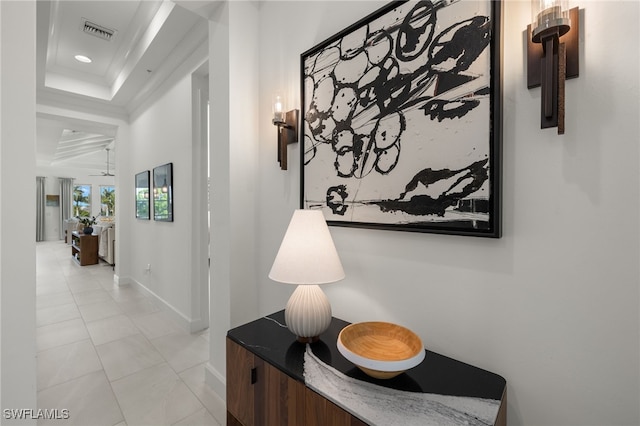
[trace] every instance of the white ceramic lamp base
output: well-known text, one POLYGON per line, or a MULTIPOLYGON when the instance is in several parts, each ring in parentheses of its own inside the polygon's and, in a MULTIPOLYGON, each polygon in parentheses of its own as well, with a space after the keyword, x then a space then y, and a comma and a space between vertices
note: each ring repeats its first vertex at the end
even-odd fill
POLYGON ((326 330, 330 325, 332 316, 331 307, 328 299, 324 293, 318 285, 299 285, 291 296, 285 308, 285 320, 289 330, 297 336, 299 342, 308 343, 318 340, 318 336, 326 330))

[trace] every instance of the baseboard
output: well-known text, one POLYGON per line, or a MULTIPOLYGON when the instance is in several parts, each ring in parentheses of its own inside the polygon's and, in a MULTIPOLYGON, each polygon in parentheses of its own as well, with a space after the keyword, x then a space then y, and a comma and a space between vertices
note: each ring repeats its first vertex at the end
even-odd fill
POLYGON ((205 366, 205 383, 223 400, 221 401, 226 401, 226 377, 222 375, 208 362, 205 366))
POLYGON ((191 319, 186 316, 173 307, 171 304, 136 280, 130 277, 125 278, 120 277, 116 283, 119 285, 130 285, 136 288, 159 305, 162 309, 170 315, 179 326, 189 333, 193 333, 204 330, 207 326, 202 324, 202 320, 198 319, 191 319))
POLYGON ((190 333, 194 333, 202 331, 208 328, 209 325, 198 318, 199 319, 192 319, 190 322, 190 333))
POLYGON ((131 279, 128 277, 122 277, 116 274, 114 274, 114 282, 117 286, 121 286, 130 285, 131 283, 131 279))

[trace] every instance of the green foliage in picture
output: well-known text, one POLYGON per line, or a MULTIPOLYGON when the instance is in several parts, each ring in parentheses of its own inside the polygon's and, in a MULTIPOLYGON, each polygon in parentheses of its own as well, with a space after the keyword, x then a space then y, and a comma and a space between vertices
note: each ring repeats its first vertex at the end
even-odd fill
POLYGON ((136 219, 150 220, 150 171, 145 171, 135 175, 135 191, 136 213, 136 219))
POLYGON ((154 220, 159 221, 173 221, 173 190, 172 177, 173 179, 172 162, 164 165, 154 168, 153 173, 153 198, 154 204, 153 208, 154 214, 154 220))
POLYGON ((73 194, 73 216, 84 217, 90 216, 91 212, 91 185, 74 185, 73 194))
POLYGON ((115 216, 115 186, 101 186, 100 189, 101 205, 100 216, 115 216))

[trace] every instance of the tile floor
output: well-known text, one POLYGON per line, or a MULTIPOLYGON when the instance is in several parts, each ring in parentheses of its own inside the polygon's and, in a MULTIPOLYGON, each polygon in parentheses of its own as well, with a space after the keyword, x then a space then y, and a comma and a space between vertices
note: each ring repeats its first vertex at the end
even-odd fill
POLYGON ((133 287, 113 285, 113 268, 105 263, 81 267, 71 259, 71 248, 62 242, 37 242, 36 322, 38 409, 69 409, 69 420, 38 420, 38 426, 47 424, 123 426, 154 425, 219 425, 225 422, 224 402, 204 383, 204 366, 209 357, 208 333, 189 334, 180 327, 150 299, 133 287))

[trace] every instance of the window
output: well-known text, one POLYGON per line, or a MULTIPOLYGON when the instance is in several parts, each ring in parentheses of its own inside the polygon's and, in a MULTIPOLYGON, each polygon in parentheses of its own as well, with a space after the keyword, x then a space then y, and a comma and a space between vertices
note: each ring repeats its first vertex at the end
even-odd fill
POLYGON ((73 194, 73 216, 78 216, 82 217, 87 216, 91 216, 91 185, 74 185, 73 194))
POLYGON ((115 216, 115 186, 100 186, 100 200, 101 206, 100 211, 100 215, 108 217, 111 216, 115 216))

